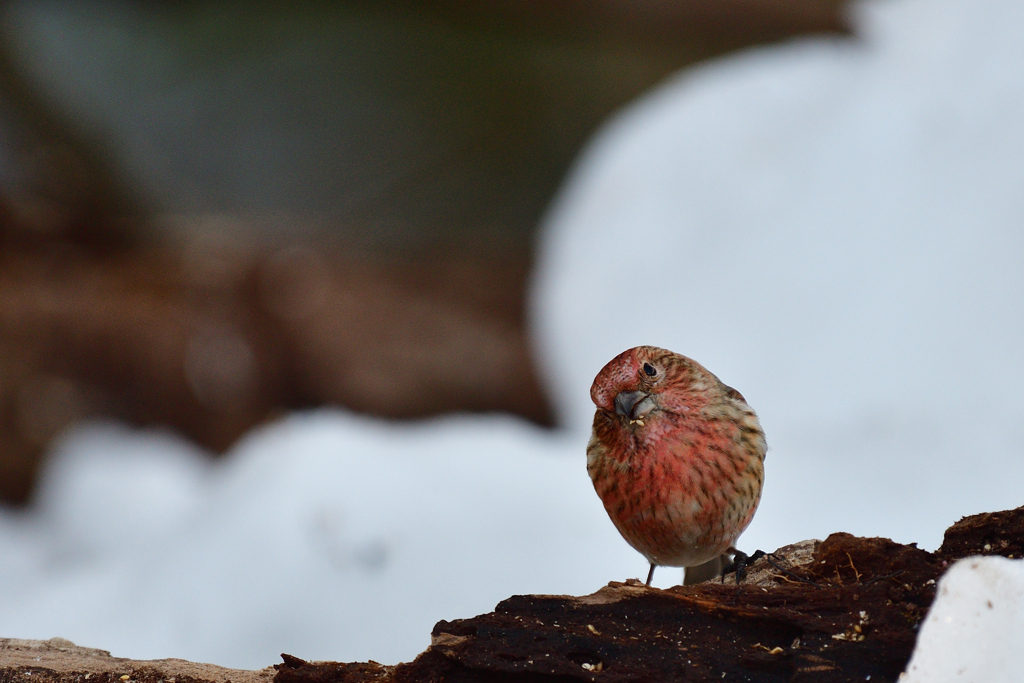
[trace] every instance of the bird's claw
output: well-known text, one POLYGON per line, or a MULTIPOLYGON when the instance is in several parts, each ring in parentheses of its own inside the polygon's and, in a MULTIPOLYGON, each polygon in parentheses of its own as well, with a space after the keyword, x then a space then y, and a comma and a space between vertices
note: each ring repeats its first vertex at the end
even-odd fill
POLYGON ((766 555, 764 551, 760 550, 756 550, 753 554, 748 556, 746 553, 736 550, 733 555, 733 560, 723 569, 722 582, 725 583, 725 574, 735 572, 737 586, 745 577, 747 567, 766 555))

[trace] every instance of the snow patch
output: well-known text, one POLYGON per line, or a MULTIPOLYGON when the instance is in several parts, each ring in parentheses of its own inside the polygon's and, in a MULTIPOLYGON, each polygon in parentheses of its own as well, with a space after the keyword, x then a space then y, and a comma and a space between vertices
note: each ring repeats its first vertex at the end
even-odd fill
POLYGON ((970 557, 958 561, 949 568, 938 584, 936 598, 920 630, 916 647, 901 683, 934 683, 974 681, 995 683, 1019 681, 1024 667, 1024 571, 1024 561, 995 557, 970 557))
MULTIPOLYGON (((101 425, 81 426, 61 441, 45 475, 43 491, 30 515, 0 515, 0 632, 38 640, 58 636, 138 659, 176 657, 243 668, 267 667, 283 650, 310 659, 408 661, 429 645, 429 635, 436 621, 488 612, 509 595, 531 593, 587 594, 613 579, 638 577, 647 563, 619 539, 586 477, 583 446, 514 419, 458 416, 416 423, 389 423, 326 410, 295 415, 251 433, 222 460, 206 466, 191 446, 162 434, 101 425)), ((665 581, 680 581, 678 571, 667 571, 665 581)))

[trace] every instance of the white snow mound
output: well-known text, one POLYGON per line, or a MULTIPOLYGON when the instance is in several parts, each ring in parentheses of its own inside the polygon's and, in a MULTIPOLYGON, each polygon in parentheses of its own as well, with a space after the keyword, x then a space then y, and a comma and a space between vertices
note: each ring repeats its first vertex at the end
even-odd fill
POLYGON ((1024 669, 1024 583, 1024 561, 995 557, 971 557, 960 560, 950 567, 938 584, 936 598, 922 624, 915 650, 900 683, 1014 683, 1021 680, 1021 673, 1024 669))
MULTIPOLYGON (((283 651, 314 660, 408 662, 427 646, 435 622, 488 612, 509 595, 536 593, 587 594, 613 579, 641 576, 647 564, 617 536, 586 476, 582 446, 511 418, 456 417, 409 424, 387 423, 327 410, 297 415, 252 433, 216 465, 198 465, 194 448, 179 441, 177 457, 167 458, 172 437, 105 425, 84 426, 67 435, 58 447, 35 510, 28 517, 0 516, 0 633, 25 638, 61 637, 139 659, 177 657, 243 668, 270 666, 283 651)), ((679 570, 664 572, 666 582, 680 581, 679 570)))

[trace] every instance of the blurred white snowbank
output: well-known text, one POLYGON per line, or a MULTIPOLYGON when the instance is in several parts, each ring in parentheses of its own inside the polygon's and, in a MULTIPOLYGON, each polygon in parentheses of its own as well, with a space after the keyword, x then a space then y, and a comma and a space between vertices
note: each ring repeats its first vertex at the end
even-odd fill
MULTIPOLYGON (((692 356, 744 393, 761 415, 770 443, 764 501, 742 547, 766 549, 839 530, 937 546, 943 529, 962 515, 1020 505, 1024 460, 1017 428, 1024 420, 1024 191, 1024 6, 1009 2, 889 0, 857 7, 862 40, 816 40, 756 51, 696 69, 667 84, 611 123, 587 153, 545 226, 534 296, 534 319, 545 375, 569 428, 557 435, 498 417, 458 417, 402 426, 326 411, 295 416, 253 433, 216 466, 173 437, 101 425, 77 429, 57 447, 39 499, 28 514, 0 513, 0 635, 30 638, 62 637, 136 658, 175 656, 244 668, 271 665, 282 650, 309 659, 408 661, 426 646, 434 621, 476 615, 513 593, 583 593, 645 571, 644 561, 618 537, 590 486, 582 456, 590 419, 589 383, 608 358, 632 345, 652 342, 692 356)), ((661 569, 659 586, 679 581, 678 571, 661 569)))
POLYGON ((587 390, 597 369, 617 353, 636 344, 657 344, 693 357, 741 391, 760 414, 769 442, 763 503, 742 545, 767 549, 838 530, 937 547, 944 529, 963 515, 1024 504, 1024 444, 1014 433, 1024 419, 1024 62, 1024 5, 1012 2, 974 3, 958 0, 890 0, 856 6, 861 39, 846 41, 813 40, 744 54, 680 75, 611 123, 595 141, 550 214, 534 289, 534 322, 546 378, 572 430, 585 435, 592 413, 587 390))
POLYGON ((5 562, 0 565, 0 632, 27 638, 62 637, 134 658, 180 657, 238 667, 260 667, 274 663, 282 651, 313 659, 407 661, 426 648, 435 621, 482 614, 513 593, 591 593, 611 579, 640 575, 645 562, 618 539, 589 483, 577 444, 508 418, 458 417, 409 425, 372 421, 331 410, 294 416, 250 435, 216 466, 203 465, 188 444, 178 443, 176 456, 169 457, 171 438, 103 425, 79 428, 60 443, 35 513, 20 521, 0 518, 5 562))
POLYGON ((50 453, 34 494, 34 509, 53 546, 69 558, 79 556, 83 559, 111 554, 124 554, 175 531, 191 516, 196 515, 212 471, 210 455, 188 441, 165 432, 142 432, 111 424, 96 424, 56 443, 50 453))
POLYGON ((950 567, 939 583, 935 600, 921 627, 914 653, 901 683, 933 683, 958 682, 1011 683, 1019 681, 1024 667, 1024 582, 1024 561, 995 557, 974 557, 961 560, 950 567))

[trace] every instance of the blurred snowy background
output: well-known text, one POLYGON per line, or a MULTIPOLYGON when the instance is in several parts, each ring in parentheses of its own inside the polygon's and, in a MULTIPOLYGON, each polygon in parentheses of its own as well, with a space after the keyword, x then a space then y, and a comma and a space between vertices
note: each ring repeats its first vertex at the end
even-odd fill
MULTIPOLYGON (((1024 416, 1024 42, 1024 8, 1010 2, 887 0, 850 6, 854 37, 813 37, 740 52, 679 72, 615 115, 593 136, 541 221, 526 313, 529 346, 560 427, 553 431, 521 416, 458 414, 399 423, 328 407, 266 418, 215 460, 203 445, 168 430, 100 420, 70 422, 51 442, 30 504, 0 514, 0 635, 23 638, 61 637, 135 658, 179 657, 241 667, 268 666, 282 650, 309 659, 401 661, 425 648, 433 622, 480 614, 515 593, 589 593, 608 581, 643 575, 646 563, 616 535, 586 477, 583 452, 592 413, 587 391, 595 372, 619 350, 641 343, 662 345, 697 359, 745 395, 762 417, 770 446, 763 503, 741 545, 751 551, 843 531, 938 547, 943 530, 962 515, 1024 504, 1024 447, 1017 433, 1024 416)), ((485 359, 454 348, 443 370, 469 378, 489 372, 485 359)), ((386 355, 364 370, 368 388, 391 373, 386 355)), ((658 584, 678 582, 678 571, 661 570, 658 584)))

